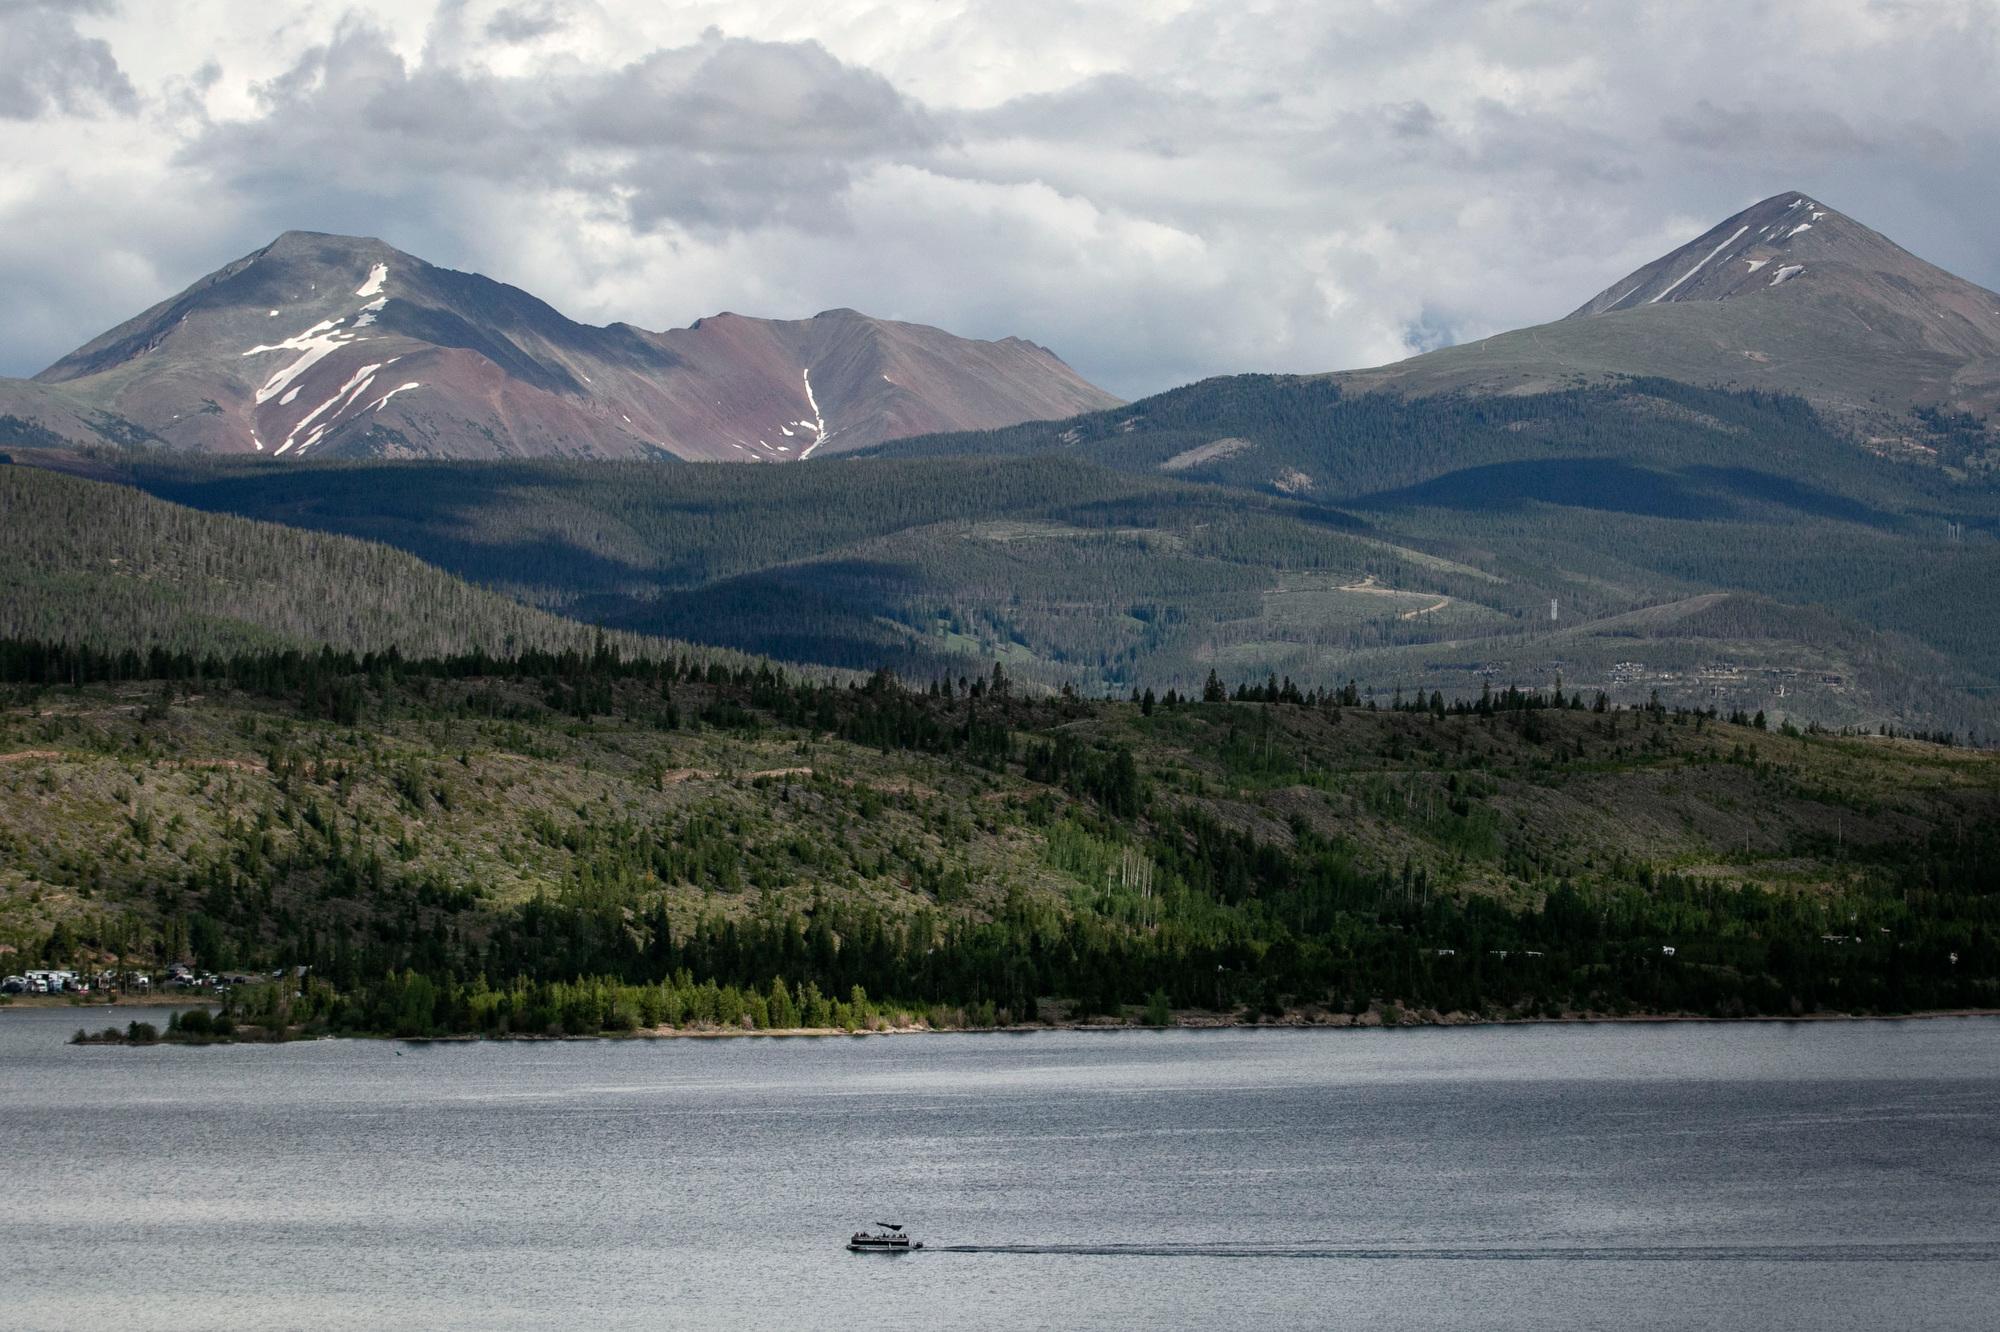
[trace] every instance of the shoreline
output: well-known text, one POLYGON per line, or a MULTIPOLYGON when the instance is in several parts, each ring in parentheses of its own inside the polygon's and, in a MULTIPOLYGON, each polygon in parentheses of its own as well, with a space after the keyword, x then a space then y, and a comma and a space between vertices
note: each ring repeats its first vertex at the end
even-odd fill
POLYGON ((916 1024, 849 1031, 841 1028, 729 1029, 717 1028, 661 1028, 588 1034, 460 1033, 420 1036, 398 1036, 385 1033, 330 1033, 271 1036, 256 1029, 245 1035, 194 1040, 164 1039, 143 1042, 91 1039, 81 1044, 135 1046, 279 1045, 318 1040, 390 1041, 418 1045, 444 1045, 492 1042, 697 1041, 752 1039, 789 1040, 957 1035, 1028 1035, 1040 1033, 1130 1033, 1285 1031, 1412 1031, 1452 1027, 1500 1027, 1695 1024, 1711 1025, 1894 1022, 2000 1018, 2000 1009, 1952 1009, 1877 1014, 1823 1013, 1782 1016, 1715 1017, 1704 1015, 1567 1015, 1558 1017, 1482 1018, 1451 1015, 1440 1019, 1384 1024, 1375 1013, 1342 1021, 1318 1021, 1299 1018, 1264 1021, 1198 1020, 1162 1025, 1102 1022, 1022 1024, 1000 1027, 934 1027, 916 1024))
POLYGON ((71 1009, 78 1012, 111 1011, 122 1008, 146 1007, 151 1008, 166 1007, 187 1008, 220 1006, 223 1000, 207 996, 195 996, 183 999, 169 999, 158 997, 119 996, 112 999, 80 999, 66 995, 23 995, 7 996, 6 1002, 0 1004, 0 1013, 12 1009, 71 1009))
POLYGON ((663 1028, 579 1036, 470 1033, 431 1037, 360 1037, 423 1043, 523 1040, 645 1040, 770 1038, 777 1039, 935 1035, 1014 1035, 1063 1032, 1081 1033, 1287 1031, 1385 1031, 1469 1027, 1707 1024, 1885 1022, 2000 1017, 2000 1009, 1955 1009, 1876 1014, 1821 1013, 1792 1016, 1767 1015, 1719 1018, 1703 1015, 1582 1015, 1551 1018, 1488 1018, 1448 1016, 1440 1020, 1408 1021, 1396 1024, 1362 1020, 1338 1021, 1288 1020, 1255 1021, 1203 1020, 1160 1025, 1104 1022, 1022 1024, 990 1027, 932 1027, 925 1024, 875 1029, 805 1028, 752 1030, 663 1028))

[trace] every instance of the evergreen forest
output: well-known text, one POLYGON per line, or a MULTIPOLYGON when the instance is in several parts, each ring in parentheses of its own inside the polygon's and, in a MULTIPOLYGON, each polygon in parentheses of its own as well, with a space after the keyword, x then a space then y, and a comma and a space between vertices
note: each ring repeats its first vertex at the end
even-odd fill
POLYGON ((244 989, 228 1012, 245 1032, 590 1034, 677 1026, 715 1029, 1221 1020, 1391 1023, 1597 1014, 1793 1015, 1998 1006, 2000 770, 1990 755, 1929 739, 1848 734, 1558 691, 1364 697, 1358 686, 1222 681, 1113 701, 1024 688, 999 665, 978 676, 834 681, 686 656, 627 657, 611 645, 502 658, 282 650, 235 654, 107 652, 16 639, 0 646, 0 939, 17 965, 161 966, 306 978, 244 989))

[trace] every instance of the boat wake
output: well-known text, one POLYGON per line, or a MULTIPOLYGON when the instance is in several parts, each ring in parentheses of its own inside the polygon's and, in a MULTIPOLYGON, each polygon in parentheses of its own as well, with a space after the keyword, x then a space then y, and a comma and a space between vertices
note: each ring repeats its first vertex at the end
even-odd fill
POLYGON ((1440 1247, 1230 1244, 1044 1244, 932 1245, 925 1252, 939 1253, 1050 1256, 1450 1262, 1511 1262, 1534 1261, 1656 1263, 1987 1263, 2000 1261, 2000 1241, 1957 1243, 1925 1242, 1866 1244, 1790 1245, 1705 1245, 1440 1247))

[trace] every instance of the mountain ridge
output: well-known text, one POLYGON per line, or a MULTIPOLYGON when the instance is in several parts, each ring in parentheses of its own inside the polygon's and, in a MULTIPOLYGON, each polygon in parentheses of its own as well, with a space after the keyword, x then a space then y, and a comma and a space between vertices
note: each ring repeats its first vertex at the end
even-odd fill
POLYGON ((843 451, 907 434, 993 426, 1113 405, 1119 400, 1091 386, 1049 350, 1019 337, 985 342, 838 307, 804 320, 768 320, 724 313, 656 333, 628 323, 580 324, 521 288, 483 276, 433 266, 377 239, 290 230, 67 354, 31 380, 0 385, 0 411, 80 443, 152 435, 174 447, 202 452, 437 457, 665 457, 772 462, 843 451))

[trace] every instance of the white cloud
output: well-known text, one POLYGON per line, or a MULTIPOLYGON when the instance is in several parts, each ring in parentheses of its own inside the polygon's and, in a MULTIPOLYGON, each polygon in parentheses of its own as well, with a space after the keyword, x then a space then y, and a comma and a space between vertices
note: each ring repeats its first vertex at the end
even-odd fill
POLYGON ((532 290, 575 316, 663 327, 721 309, 794 318, 840 304, 983 336, 1021 335, 1050 345, 1108 388, 1133 395, 1210 373, 1354 366, 1564 313, 1606 283, 1764 193, 1803 187, 1979 282, 2000 283, 1989 237, 2000 148, 2000 38, 1991 1, 1787 0, 1731 7, 1412 0, 1411 4, 954 0, 918 7, 853 0, 688 0, 672 5, 606 0, 369 0, 344 7, 217 0, 112 7, 94 2, 0 6, 19 77, 0 81, 0 115, 27 116, 0 144, 0 278, 14 298, 0 324, 0 367, 25 373, 288 226, 375 233, 438 263, 479 269, 532 290))

